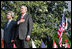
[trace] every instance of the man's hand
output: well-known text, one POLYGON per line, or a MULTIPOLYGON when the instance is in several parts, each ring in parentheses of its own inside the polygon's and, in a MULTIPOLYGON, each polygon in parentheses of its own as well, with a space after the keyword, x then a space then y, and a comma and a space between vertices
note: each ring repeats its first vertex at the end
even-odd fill
POLYGON ((18 21, 18 25, 19 24, 25 21, 25 19, 21 19, 18 21))

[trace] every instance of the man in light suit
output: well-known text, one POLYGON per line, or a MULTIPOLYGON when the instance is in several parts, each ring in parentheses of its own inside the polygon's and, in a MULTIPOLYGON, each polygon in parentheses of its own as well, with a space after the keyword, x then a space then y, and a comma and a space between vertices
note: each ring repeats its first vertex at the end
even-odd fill
MULTIPOLYGON (((32 23, 32 17, 28 14, 27 13, 27 7, 23 5, 20 7, 20 9, 21 15, 19 15, 16 22, 18 28, 17 31, 17 35, 18 39, 17 42, 19 39, 20 44, 21 49, 22 48, 29 48, 29 44, 30 38, 31 33, 33 24, 32 23), (21 47, 21 46, 22 46, 23 47, 21 47)), ((19 44, 19 43, 17 44, 18 46, 19 44)))
POLYGON ((15 21, 13 20, 14 14, 14 12, 10 11, 8 11, 7 14, 7 19, 8 19, 6 23, 4 25, 4 39, 3 37, 4 43, 4 48, 13 48, 11 41, 14 41, 14 36, 15 32, 14 31, 14 27, 15 21))

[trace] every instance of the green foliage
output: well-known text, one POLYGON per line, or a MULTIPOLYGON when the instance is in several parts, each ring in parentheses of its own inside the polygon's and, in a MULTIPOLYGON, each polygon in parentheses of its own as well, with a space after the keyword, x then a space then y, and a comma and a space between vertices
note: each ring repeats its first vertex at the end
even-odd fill
MULTIPOLYGON (((14 19, 15 21, 20 13, 20 7, 23 3, 26 7, 27 5, 28 11, 28 13, 31 14, 33 21, 33 27, 31 37, 34 41, 38 49, 39 48, 40 48, 41 44, 41 40, 42 38, 44 42, 44 38, 46 42, 45 43, 46 47, 49 43, 52 44, 54 44, 50 41, 54 40, 55 40, 55 41, 59 47, 58 40, 59 38, 57 36, 58 29, 60 22, 60 21, 62 17, 62 15, 60 15, 64 12, 63 11, 65 7, 67 10, 68 6, 67 8, 67 3, 64 2, 66 1, 11 1, 13 2, 9 1, 1 1, 1 17, 2 15, 1 20, 2 24, 1 22, 1 27, 3 27, 5 22, 6 22, 7 18, 6 20, 6 13, 7 11, 11 11, 15 12, 15 16, 14 19), (47 45, 48 35, 50 39, 49 38, 49 42, 47 45), (2 8, 5 7, 5 9, 2 8)), ((67 15, 64 17, 70 17, 71 19, 71 12, 67 11, 65 11, 65 15, 67 15)), ((70 45, 71 45, 71 41, 67 38, 67 40, 68 40, 70 45)), ((52 49, 52 45, 50 46, 52 49)))

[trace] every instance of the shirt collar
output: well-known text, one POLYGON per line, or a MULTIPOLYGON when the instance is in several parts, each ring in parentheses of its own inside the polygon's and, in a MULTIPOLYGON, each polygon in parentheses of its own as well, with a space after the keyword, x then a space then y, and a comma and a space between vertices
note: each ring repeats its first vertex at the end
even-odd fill
POLYGON ((21 16, 25 16, 26 13, 25 13, 21 16))
POLYGON ((14 19, 10 19, 9 22, 13 20, 14 19))

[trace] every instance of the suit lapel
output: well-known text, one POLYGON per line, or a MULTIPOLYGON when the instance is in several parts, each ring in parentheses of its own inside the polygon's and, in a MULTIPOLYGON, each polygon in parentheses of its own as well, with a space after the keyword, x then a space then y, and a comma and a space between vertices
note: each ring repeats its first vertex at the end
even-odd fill
POLYGON ((24 20, 27 16, 27 15, 26 13, 23 18, 24 20))
POLYGON ((7 24, 9 20, 5 23, 5 28, 7 28, 7 24))

